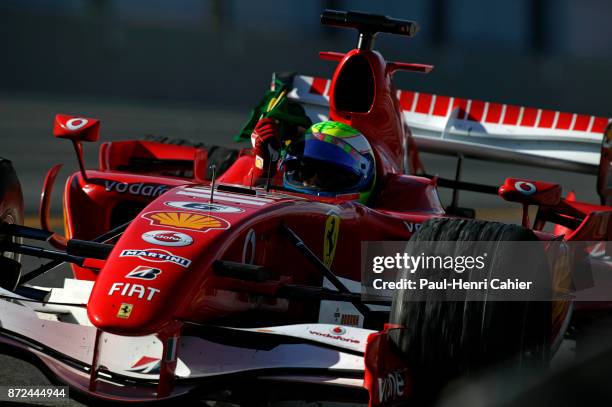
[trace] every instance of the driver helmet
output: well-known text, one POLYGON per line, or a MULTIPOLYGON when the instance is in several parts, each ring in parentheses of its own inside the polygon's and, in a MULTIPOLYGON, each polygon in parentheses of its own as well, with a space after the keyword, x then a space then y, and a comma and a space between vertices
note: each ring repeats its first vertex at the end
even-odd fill
POLYGON ((303 138, 289 143, 283 162, 283 186, 289 190, 319 196, 325 196, 332 197, 343 194, 359 193, 359 202, 366 203, 374 187, 375 173, 375 161, 372 149, 365 136, 355 129, 343 123, 332 121, 326 121, 312 125, 305 133, 303 138))

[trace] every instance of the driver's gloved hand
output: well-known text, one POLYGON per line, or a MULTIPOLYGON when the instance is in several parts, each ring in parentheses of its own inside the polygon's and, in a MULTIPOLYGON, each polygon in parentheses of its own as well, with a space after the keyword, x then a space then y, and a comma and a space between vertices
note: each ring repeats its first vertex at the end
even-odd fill
POLYGON ((251 140, 255 157, 255 164, 257 169, 262 170, 267 169, 270 164, 270 161, 273 161, 271 167, 273 172, 275 167, 274 162, 278 161, 280 147, 280 143, 278 131, 278 125, 276 121, 270 118, 264 118, 259 120, 251 135, 251 140))

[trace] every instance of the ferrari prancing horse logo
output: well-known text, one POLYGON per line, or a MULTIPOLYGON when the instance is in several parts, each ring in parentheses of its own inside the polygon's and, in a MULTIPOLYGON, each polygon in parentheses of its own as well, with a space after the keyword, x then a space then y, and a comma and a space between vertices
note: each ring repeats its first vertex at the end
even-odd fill
POLYGON ((118 311, 117 316, 118 318, 122 318, 125 319, 130 317, 133 308, 133 304, 126 303, 122 303, 121 306, 118 311))
POLYGON ((329 269, 334 259, 336 250, 339 231, 340 221, 340 217, 335 214, 330 214, 327 219, 325 223, 325 229, 323 249, 323 257, 324 263, 329 269))

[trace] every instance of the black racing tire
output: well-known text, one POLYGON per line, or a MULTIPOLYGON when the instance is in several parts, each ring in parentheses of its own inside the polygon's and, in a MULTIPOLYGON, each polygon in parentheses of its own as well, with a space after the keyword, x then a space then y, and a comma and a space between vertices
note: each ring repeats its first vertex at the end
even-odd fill
MULTIPOLYGON (((0 225, 5 223, 22 225, 24 220, 24 209, 22 189, 16 173, 12 165, 11 161, 0 158, 0 225)), ((20 278, 20 269, 21 255, 16 253, 8 252, 0 252, 0 287, 5 288, 10 290, 14 290, 20 278)), ((21 242, 21 239, 13 236, 7 236, 0 234, 0 241, 4 241, 21 242)))
MULTIPOLYGON (((442 301, 432 289, 416 294, 409 290, 397 290, 394 295, 389 322, 405 328, 391 331, 391 342, 413 371, 415 393, 419 392, 427 398, 433 397, 450 381, 460 376, 481 373, 484 369, 503 363, 507 367, 545 367, 550 358, 551 314, 552 303, 548 301, 471 301, 461 298, 457 301, 442 301)), ((475 246, 472 242, 531 241, 538 240, 533 231, 517 225, 468 219, 438 218, 426 221, 410 241, 417 242, 418 253, 433 249, 437 242, 465 242, 460 249, 462 254, 469 254, 469 250, 475 246)), ((533 279, 547 288, 551 280, 546 254, 538 249, 536 258, 525 259, 542 271, 533 279)), ((490 278, 499 277, 496 265, 498 261, 515 261, 514 254, 504 252, 503 246, 499 245, 490 267, 483 271, 490 278)), ((519 268, 522 260, 516 259, 519 268)))
POLYGON ((207 150, 208 154, 208 167, 206 175, 206 179, 212 179, 212 165, 215 165, 217 177, 221 175, 237 160, 240 150, 216 145, 208 145, 204 143, 185 139, 179 139, 160 136, 146 136, 143 140, 166 144, 187 146, 207 150))

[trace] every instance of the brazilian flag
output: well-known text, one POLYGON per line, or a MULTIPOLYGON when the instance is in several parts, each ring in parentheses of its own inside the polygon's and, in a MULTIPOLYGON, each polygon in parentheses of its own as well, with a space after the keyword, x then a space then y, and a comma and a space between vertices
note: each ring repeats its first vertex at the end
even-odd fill
POLYGON ((298 126, 308 129, 312 123, 306 114, 302 106, 296 102, 292 101, 287 98, 287 94, 290 90, 291 86, 290 84, 279 79, 274 78, 274 85, 271 90, 267 91, 264 96, 258 104, 252 111, 249 119, 241 131, 234 139, 236 142, 245 141, 250 141, 251 134, 258 121, 262 118, 271 118, 276 119, 279 123, 279 132, 281 136, 288 134, 290 129, 298 126))

